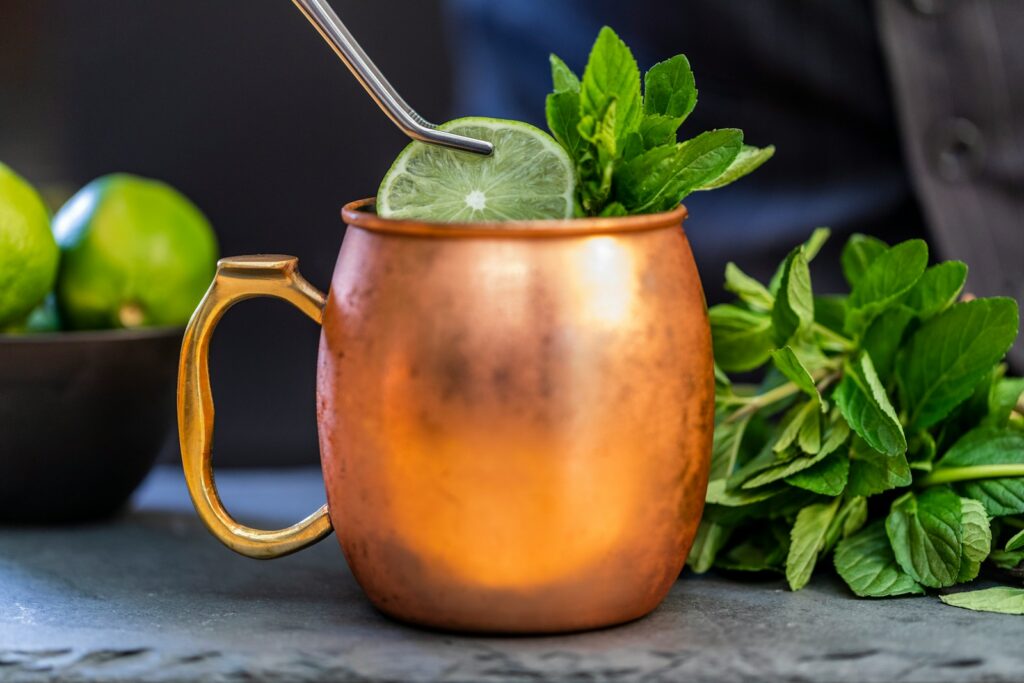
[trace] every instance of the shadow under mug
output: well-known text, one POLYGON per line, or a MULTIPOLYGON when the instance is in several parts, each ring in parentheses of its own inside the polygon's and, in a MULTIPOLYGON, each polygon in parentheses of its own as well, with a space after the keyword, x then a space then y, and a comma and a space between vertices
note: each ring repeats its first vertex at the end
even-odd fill
POLYGON ((659 605, 682 569, 703 509, 713 428, 713 367, 710 333, 701 284, 682 225, 685 207, 657 215, 491 224, 438 224, 380 218, 366 199, 343 207, 348 227, 327 298, 300 276, 293 256, 224 258, 183 339, 178 390, 179 435, 186 478, 198 514, 217 538, 238 553, 257 558, 279 557, 314 543, 335 529, 354 576, 378 609, 403 621, 452 630, 509 633, 561 632, 606 626, 639 618, 659 605), (214 412, 208 372, 208 343, 218 320, 236 302, 261 295, 284 299, 322 325, 317 378, 317 420, 328 504, 292 527, 269 532, 243 526, 224 509, 214 484, 210 454, 214 412))

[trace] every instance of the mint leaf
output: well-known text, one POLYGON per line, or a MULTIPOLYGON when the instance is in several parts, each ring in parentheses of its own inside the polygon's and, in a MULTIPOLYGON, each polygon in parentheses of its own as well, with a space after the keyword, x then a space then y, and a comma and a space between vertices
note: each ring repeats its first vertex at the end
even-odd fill
POLYGON ((931 471, 933 462, 937 451, 937 444, 931 434, 925 430, 921 430, 915 434, 913 438, 908 444, 908 452, 912 454, 910 468, 926 471, 931 471))
POLYGON ((826 350, 830 351, 834 349, 826 349, 808 335, 798 340, 791 340, 792 347, 803 366, 814 377, 820 374, 824 382, 830 383, 836 374, 836 366, 840 359, 838 357, 826 355, 826 350))
POLYGON ((992 534, 989 519, 984 507, 980 502, 970 498, 961 498, 963 538, 962 536, 963 550, 961 565, 957 578, 957 583, 969 582, 978 576, 982 562, 987 558, 991 550, 992 534))
POLYGON ((772 352, 772 356, 775 366, 784 376, 795 384, 804 392, 816 400, 824 412, 826 407, 810 373, 804 366, 791 347, 785 346, 780 349, 772 352))
POLYGON ((574 161, 579 156, 585 143, 579 131, 580 123, 579 106, 580 100, 578 91, 566 90, 547 95, 545 112, 548 126, 553 136, 566 150, 574 161))
POLYGON ((831 235, 831 230, 826 227, 819 227, 814 229, 806 242, 802 245, 805 257, 810 263, 818 254, 831 235))
POLYGON ((780 425, 780 429, 772 450, 782 458, 782 454, 796 442, 806 420, 817 417, 817 402, 809 402, 796 406, 787 412, 780 425))
POLYGON ((731 389, 732 384, 731 381, 726 374, 717 363, 713 363, 713 370, 715 379, 716 389, 724 388, 731 389))
POLYGON ((879 239, 866 235, 855 233, 848 240, 841 253, 841 264, 845 279, 851 287, 855 286, 866 272, 873 261, 888 249, 888 245, 879 239))
POLYGON ((862 497, 854 497, 846 500, 833 519, 826 534, 826 539, 823 553, 830 552, 841 538, 848 538, 858 532, 866 522, 868 514, 866 499, 862 497))
POLYGON ((1005 551, 997 550, 992 550, 988 558, 988 560, 997 568, 1013 572, 1021 567, 1024 562, 1024 550, 1005 551))
POLYGON ((901 568, 917 582, 928 587, 938 588, 953 585, 956 581, 960 570, 963 553, 962 507, 960 497, 947 488, 931 488, 919 494, 908 493, 894 502, 886 519, 886 530, 896 559, 901 568))
POLYGON ((1024 529, 1013 536, 1007 543, 1005 547, 1005 551, 1013 551, 1021 549, 1024 549, 1024 529))
POLYGON ((734 469, 743 437, 750 419, 749 415, 743 418, 735 420, 721 418, 716 420, 714 431, 715 436, 711 456, 710 481, 728 477, 734 469))
POLYGON ((935 427, 937 434, 937 444, 941 443, 944 451, 958 438, 983 423, 989 414, 992 389, 1000 374, 998 365, 984 373, 973 389, 970 396, 959 404, 944 418, 935 427))
POLYGON ((638 132, 631 132, 627 134, 624 142, 621 147, 621 161, 627 161, 632 160, 644 152, 646 149, 642 135, 638 132))
POLYGON ((852 429, 874 449, 891 456, 905 454, 907 443, 901 424, 877 375, 869 355, 862 353, 847 363, 843 378, 833 395, 833 399, 852 429))
POLYGON ((609 99, 607 106, 599 118, 588 115, 581 118, 578 128, 579 135, 592 145, 581 152, 578 164, 582 178, 580 192, 584 208, 592 213, 600 213, 611 195, 614 170, 619 153, 619 141, 615 132, 617 116, 617 101, 614 97, 609 99))
POLYGON ((554 92, 559 93, 569 91, 579 94, 581 85, 578 77, 556 54, 550 54, 549 59, 551 70, 554 92))
POLYGON ((740 507, 770 499, 783 492, 784 487, 764 487, 753 490, 729 488, 727 480, 723 479, 716 479, 709 482, 706 497, 706 503, 710 505, 717 505, 725 507, 740 507))
POLYGON ((785 479, 793 474, 807 469, 819 462, 826 456, 818 454, 793 457, 778 465, 768 468, 753 476, 742 484, 742 490, 750 490, 785 479))
POLYGON ((596 149, 600 165, 607 167, 600 175, 610 177, 612 165, 618 155, 620 139, 615 134, 618 103, 615 97, 608 99, 607 105, 600 115, 594 116, 588 115, 582 116, 577 130, 583 139, 593 144, 596 149))
POLYGON ((1024 393, 1024 378, 1004 378, 996 381, 991 388, 988 400, 988 413, 983 419, 982 424, 1000 427, 1008 425, 1011 415, 1024 393))
POLYGON ((821 417, 818 415, 808 415, 801 425, 797 442, 798 446, 801 451, 810 455, 818 454, 821 447, 821 417))
POLYGON ((965 284, 968 269, 965 263, 958 261, 947 261, 928 268, 917 283, 908 293, 904 303, 916 312, 921 319, 927 319, 943 311, 956 302, 965 284))
POLYGON ((775 453, 772 448, 773 441, 769 438, 755 456, 742 463, 729 478, 727 482, 728 487, 734 489, 739 487, 753 475, 775 465, 779 462, 775 453))
POLYGON ((615 140, 624 141, 627 133, 638 129, 642 113, 641 106, 640 73, 635 60, 630 50, 611 28, 605 26, 601 30, 591 51, 581 83, 581 116, 584 120, 589 116, 601 121, 613 99, 617 103, 613 135, 615 140))
POLYGON ((711 569, 717 555, 727 541, 732 529, 720 523, 703 519, 699 524, 696 535, 687 560, 687 564, 695 573, 700 574, 704 573, 711 569))
MULTIPOLYGON (((993 466, 1011 464, 1024 464, 1024 432, 1009 428, 979 427, 961 437, 937 464, 933 472, 937 474, 947 469, 993 466)), ((957 484, 957 488, 965 495, 980 501, 991 516, 1024 514, 1024 477, 998 477, 970 480, 957 484)))
POLYGON ((718 365, 724 370, 732 372, 740 372, 753 369, 765 363, 769 357, 774 345, 772 338, 772 321, 767 315, 755 313, 727 304, 721 304, 711 307, 708 312, 711 326, 714 356, 718 365))
POLYGON ((709 178, 719 175, 737 155, 742 143, 742 133, 734 129, 721 129, 704 133, 690 140, 671 146, 654 148, 621 165, 615 175, 615 189, 617 198, 633 213, 668 210, 675 206, 691 191, 709 178))
POLYGON ((846 489, 850 468, 850 460, 846 453, 838 452, 827 456, 819 462, 808 468, 784 478, 786 483, 818 494, 830 496, 838 496, 846 489))
POLYGON ((836 570, 854 593, 862 597, 882 597, 909 594, 924 594, 923 588, 901 569, 895 559, 883 522, 879 521, 867 527, 852 537, 840 541, 836 548, 834 559, 836 570))
MULTIPOLYGON (((836 421, 824 442, 815 454, 798 456, 775 464, 769 463, 755 470, 752 466, 742 484, 742 489, 751 489, 779 481, 811 468, 819 463, 842 446, 849 434, 849 430, 843 421, 836 421)), ((817 419, 817 412, 814 405, 810 403, 803 407, 797 409, 795 423, 802 426, 803 422, 809 416, 817 419)), ((815 490, 810 487, 800 487, 809 490, 815 490)))
POLYGON ((789 552, 786 563, 786 576, 790 589, 794 591, 802 589, 809 581, 819 555, 824 547, 827 532, 839 508, 840 499, 836 498, 827 503, 809 505, 800 510, 791 531, 789 552))
POLYGON ((674 144, 677 139, 677 131, 683 119, 659 115, 648 114, 643 117, 639 126, 639 134, 642 144, 642 149, 647 150, 657 147, 674 144))
POLYGON ((744 541, 734 546, 716 560, 715 567, 733 571, 755 572, 770 571, 778 572, 783 570, 789 546, 788 529, 784 523, 774 522, 774 523, 758 525, 756 533, 751 535, 744 541))
POLYGON ((599 215, 601 217, 619 217, 628 215, 628 211, 618 202, 615 202, 608 204, 604 207, 599 215))
POLYGON ((730 262, 726 265, 725 274, 725 289, 734 293, 742 300, 753 308, 763 311, 770 311, 774 304, 774 298, 761 283, 746 274, 734 262, 730 262))
POLYGON ((851 446, 848 491, 851 495, 870 496, 898 487, 909 486, 913 480, 905 455, 889 456, 879 452, 867 445, 863 440, 855 439, 851 446))
POLYGON ((718 176, 701 184, 694 190, 705 191, 718 189, 734 182, 756 170, 774 155, 775 147, 771 146, 760 148, 744 144, 739 153, 725 170, 718 176))
MULTIPOLYGON (((812 261, 828 238, 831 232, 829 228, 818 227, 814 230, 807 241, 797 247, 802 250, 803 255, 808 264, 812 261)), ((786 259, 778 267, 769 282, 768 288, 770 293, 774 296, 778 293, 780 285, 786 265, 786 259)))
POLYGON ((842 525, 840 531, 842 538, 847 538, 858 532, 868 520, 868 511, 867 502, 864 497, 856 496, 849 499, 840 512, 840 517, 842 521, 842 525))
POLYGON ((819 454, 828 454, 839 450, 847 441, 850 435, 850 429, 848 423, 844 420, 834 417, 826 437, 819 454))
POLYGON ((1024 614, 1024 588, 1000 587, 994 587, 985 589, 948 594, 939 596, 940 600, 945 604, 975 611, 1020 615, 1024 614))
POLYGON ((783 264, 780 272, 779 285, 772 313, 772 323, 775 342, 780 346, 787 344, 796 332, 812 323, 814 316, 814 303, 808 263, 801 246, 790 252, 783 264))
POLYGON ((678 55, 667 60, 655 64, 645 75, 643 106, 645 113, 677 118, 680 123, 692 112, 697 100, 697 93, 694 76, 687 58, 683 55, 678 55))
POLYGON ((896 371, 903 408, 908 411, 908 424, 922 428, 930 427, 947 415, 956 406, 969 397, 977 384, 1003 356, 1012 345, 1018 331, 1018 313, 1016 301, 1008 298, 988 298, 959 303, 924 323, 912 336, 897 358, 896 371))
POLYGON ((825 546, 822 552, 827 553, 833 549, 839 540, 851 537, 859 531, 867 521, 868 511, 866 499, 858 496, 847 499, 833 519, 826 534, 825 546))
POLYGON ((868 328, 863 337, 861 345, 871 358, 879 377, 884 380, 891 375, 897 353, 903 342, 903 336, 910 323, 917 315, 914 310, 902 304, 898 304, 885 311, 874 320, 868 328))
POLYGON ((851 332, 860 332, 884 309, 896 302, 911 290, 922 276, 927 266, 928 252, 926 243, 922 240, 908 240, 885 251, 877 256, 852 288, 847 304, 847 314, 846 329, 851 332))
POLYGON ((818 323, 824 327, 838 333, 843 333, 846 315, 846 305, 847 297, 839 295, 823 295, 814 297, 814 322, 818 323))

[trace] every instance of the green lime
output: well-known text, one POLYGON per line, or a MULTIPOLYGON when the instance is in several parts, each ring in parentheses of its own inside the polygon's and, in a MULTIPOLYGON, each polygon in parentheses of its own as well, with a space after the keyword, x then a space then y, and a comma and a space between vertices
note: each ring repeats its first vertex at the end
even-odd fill
POLYGON ((0 329, 19 323, 39 304, 51 289, 57 272, 59 253, 50 230, 49 213, 36 190, 7 166, 0 162, 0 329))
POLYGON ((14 334, 59 332, 61 328, 61 321, 54 293, 50 292, 40 304, 33 309, 23 321, 8 327, 3 331, 14 334))
POLYGON ((52 227, 62 254, 57 286, 58 301, 65 324, 72 329, 95 329, 127 327, 185 325, 213 278, 218 251, 217 240, 207 219, 185 196, 164 183, 119 173, 94 180, 73 196, 55 215, 52 227))
POLYGON ((562 147, 546 133, 526 123, 496 119, 471 117, 454 120, 441 126, 442 130, 488 141, 495 146, 490 157, 414 141, 400 153, 382 182, 377 195, 377 213, 383 217, 416 219, 447 222, 494 221, 568 218, 573 215, 574 174, 572 162, 562 147))

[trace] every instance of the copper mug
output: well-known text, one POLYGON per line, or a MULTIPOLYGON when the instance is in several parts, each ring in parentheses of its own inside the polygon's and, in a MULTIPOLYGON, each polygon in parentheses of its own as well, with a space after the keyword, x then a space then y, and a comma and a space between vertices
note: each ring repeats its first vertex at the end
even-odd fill
POLYGON ((692 543, 704 502, 713 427, 713 367, 709 326, 699 277, 683 229, 684 207, 657 215, 491 224, 440 224, 380 218, 366 199, 343 207, 347 230, 327 299, 299 275, 292 256, 224 258, 184 337, 178 391, 179 436, 188 488, 200 518, 227 547, 253 558, 273 558, 299 550, 336 530, 348 564, 375 607, 390 615, 420 625, 465 631, 513 633, 581 630, 634 620, 655 609, 676 580, 692 543), (210 449, 214 417, 206 354, 213 329, 228 308, 244 298, 274 296, 293 304, 322 326, 318 365, 317 418, 328 504, 293 527, 267 532, 237 523, 224 509, 214 484, 210 449))

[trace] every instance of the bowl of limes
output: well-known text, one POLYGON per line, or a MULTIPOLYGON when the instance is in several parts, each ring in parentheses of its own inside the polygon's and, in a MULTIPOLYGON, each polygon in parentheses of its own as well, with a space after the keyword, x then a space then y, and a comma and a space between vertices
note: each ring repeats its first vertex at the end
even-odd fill
POLYGON ((161 182, 126 174, 107 175, 84 186, 51 216, 37 190, 11 169, 0 162, 0 523, 64 523, 100 518, 118 512, 150 470, 175 421, 174 400, 178 354, 184 326, 213 276, 219 248, 208 219, 183 194, 161 182))

